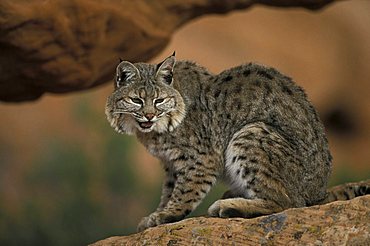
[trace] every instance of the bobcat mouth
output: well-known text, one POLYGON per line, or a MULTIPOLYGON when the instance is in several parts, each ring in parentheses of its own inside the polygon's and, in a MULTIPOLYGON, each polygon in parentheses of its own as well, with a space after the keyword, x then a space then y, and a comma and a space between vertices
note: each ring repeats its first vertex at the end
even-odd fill
POLYGON ((139 126, 144 129, 146 129, 151 128, 154 123, 155 122, 146 121, 148 122, 139 122, 139 126))

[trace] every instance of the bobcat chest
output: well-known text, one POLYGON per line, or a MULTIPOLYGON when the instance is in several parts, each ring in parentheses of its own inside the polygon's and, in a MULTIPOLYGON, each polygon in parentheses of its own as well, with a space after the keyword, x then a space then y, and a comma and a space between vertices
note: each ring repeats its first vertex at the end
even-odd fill
POLYGON ((148 134, 151 136, 147 136, 139 138, 149 152, 149 153, 163 161, 168 161, 173 159, 177 157, 176 156, 180 155, 182 151, 177 147, 176 141, 172 137, 160 135, 158 134, 148 134))

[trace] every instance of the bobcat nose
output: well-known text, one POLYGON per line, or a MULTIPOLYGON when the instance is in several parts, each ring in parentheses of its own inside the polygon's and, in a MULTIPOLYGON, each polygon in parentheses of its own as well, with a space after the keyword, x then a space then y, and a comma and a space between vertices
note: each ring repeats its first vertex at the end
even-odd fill
POLYGON ((153 113, 147 113, 146 115, 145 113, 145 118, 150 121, 151 120, 154 118, 155 114, 153 113))

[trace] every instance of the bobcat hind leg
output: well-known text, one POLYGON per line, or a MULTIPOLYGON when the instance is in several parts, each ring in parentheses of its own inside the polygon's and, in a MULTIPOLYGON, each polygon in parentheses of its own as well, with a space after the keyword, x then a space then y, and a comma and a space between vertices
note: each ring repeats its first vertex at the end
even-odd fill
POLYGON ((229 144, 225 153, 226 158, 225 169, 225 177, 226 181, 230 186, 230 190, 225 193, 222 199, 217 201, 210 207, 208 211, 210 216, 227 217, 243 217, 248 218, 275 213, 291 207, 300 207, 306 204, 293 184, 300 180, 294 176, 300 171, 295 170, 297 163, 292 163, 289 157, 292 152, 288 143, 278 134, 272 128, 267 126, 263 123, 253 123, 244 127, 234 135, 229 144))

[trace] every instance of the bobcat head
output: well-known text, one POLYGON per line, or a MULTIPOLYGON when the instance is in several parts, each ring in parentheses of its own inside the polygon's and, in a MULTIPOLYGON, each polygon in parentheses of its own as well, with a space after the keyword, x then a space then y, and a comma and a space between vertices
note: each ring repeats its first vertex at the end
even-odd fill
POLYGON ((157 65, 142 63, 137 63, 133 64, 127 61, 123 61, 116 67, 115 88, 112 94, 108 97, 105 110, 107 118, 113 128, 119 133, 134 134, 137 130, 145 133, 153 131, 160 133, 174 130, 182 121, 185 116, 185 106, 183 98, 177 90, 173 87, 174 81, 173 71, 176 62, 175 53, 162 62, 157 65))

